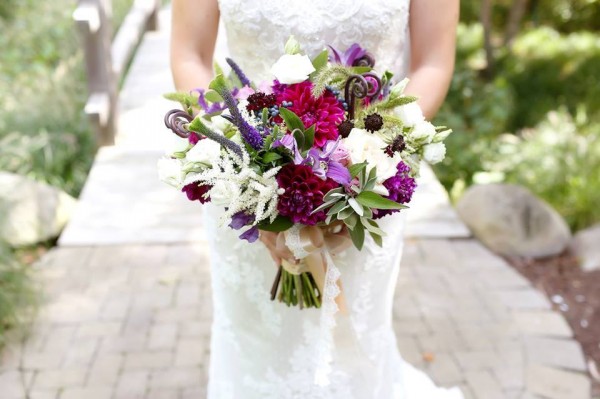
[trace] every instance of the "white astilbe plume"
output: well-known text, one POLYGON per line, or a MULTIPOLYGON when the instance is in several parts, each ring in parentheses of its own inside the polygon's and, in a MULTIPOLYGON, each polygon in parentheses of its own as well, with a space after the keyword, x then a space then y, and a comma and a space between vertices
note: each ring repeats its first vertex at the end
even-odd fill
POLYGON ((249 155, 244 150, 242 159, 230 151, 226 151, 214 164, 212 168, 199 173, 191 173, 187 175, 184 184, 199 182, 213 186, 209 193, 212 203, 225 206, 227 208, 221 219, 221 223, 228 221, 232 216, 241 211, 255 216, 255 225, 264 220, 268 219, 272 222, 277 215, 277 203, 278 197, 281 192, 275 177, 280 167, 273 168, 261 175, 251 168, 249 155))

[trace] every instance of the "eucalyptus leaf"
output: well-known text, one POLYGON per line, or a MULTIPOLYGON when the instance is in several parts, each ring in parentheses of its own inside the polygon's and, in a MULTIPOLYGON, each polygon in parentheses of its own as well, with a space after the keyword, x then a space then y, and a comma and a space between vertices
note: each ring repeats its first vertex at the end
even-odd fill
POLYGON ((359 219, 359 217, 355 214, 353 214, 345 219, 344 218, 344 222, 349 229, 354 229, 359 219))
POLYGON ((349 207, 338 213, 338 214, 337 218, 340 220, 344 220, 352 216, 352 215, 356 215, 354 209, 351 207, 349 207))
POLYGON ((340 187, 340 188, 333 189, 327 192, 324 196, 324 201, 329 201, 333 199, 334 199, 334 194, 343 194, 343 188, 340 187))
POLYGON ((379 247, 383 247, 383 241, 382 236, 379 235, 369 231, 370 235, 374 241, 379 247))

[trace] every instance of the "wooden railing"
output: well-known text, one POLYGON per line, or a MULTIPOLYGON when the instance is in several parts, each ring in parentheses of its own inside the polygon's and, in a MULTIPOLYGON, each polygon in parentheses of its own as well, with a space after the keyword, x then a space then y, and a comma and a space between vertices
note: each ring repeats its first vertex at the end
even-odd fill
POLYGON ((111 22, 112 12, 111 0, 79 0, 78 5, 73 14, 84 49, 89 95, 85 108, 85 112, 89 117, 96 134, 98 146, 114 144, 114 139, 117 128, 119 83, 136 48, 146 30, 155 30, 158 26, 158 16, 161 0, 135 0, 135 1, 113 40, 113 30, 111 22))

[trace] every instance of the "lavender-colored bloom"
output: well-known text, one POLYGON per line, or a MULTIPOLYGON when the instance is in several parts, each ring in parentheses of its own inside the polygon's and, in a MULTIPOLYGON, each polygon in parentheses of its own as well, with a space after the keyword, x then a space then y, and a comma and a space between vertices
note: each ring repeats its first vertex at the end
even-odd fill
POLYGON ((247 240, 250 244, 258 240, 259 236, 259 229, 255 226, 254 226, 249 229, 240 235, 239 238, 243 240, 247 240))
POLYGON ((221 95, 231 114, 231 118, 228 118, 239 130, 244 141, 256 150, 262 149, 264 143, 263 138, 259 131, 245 120, 237 107, 237 103, 231 92, 229 90, 226 85, 223 77, 220 76, 213 81, 214 89, 221 95))
POLYGON ((211 114, 215 113, 220 112, 228 107, 223 103, 214 103, 209 105, 205 98, 205 90, 198 88, 191 91, 193 93, 195 92, 199 94, 198 100, 198 104, 207 114, 211 114))
POLYGON ((341 53, 331 46, 329 46, 331 53, 329 58, 331 62, 351 67, 358 60, 366 56, 367 56, 367 51, 361 47, 356 43, 355 43, 343 53, 341 53))
POLYGON ((303 163, 304 164, 312 167, 314 174, 324 179, 329 178, 342 185, 348 185, 351 180, 351 175, 348 169, 339 162, 334 160, 332 156, 336 149, 337 148, 336 141, 329 141, 335 144, 329 146, 326 144, 325 148, 329 147, 329 149, 321 151, 313 147, 308 153, 303 163))
POLYGON ((237 230, 241 229, 243 227, 249 225, 253 223, 255 219, 253 215, 249 215, 242 211, 241 211, 234 214, 231 219, 231 223, 229 225, 232 229, 237 230))
POLYGON ((292 153, 294 157, 294 164, 298 165, 302 163, 304 159, 298 149, 296 140, 295 140, 294 136, 290 134, 285 134, 282 138, 277 140, 272 143, 272 148, 284 147, 292 153))
POLYGON ((250 86, 251 84, 250 80, 248 79, 241 69, 237 63, 230 58, 226 58, 226 61, 232 69, 239 79, 243 86, 250 86))

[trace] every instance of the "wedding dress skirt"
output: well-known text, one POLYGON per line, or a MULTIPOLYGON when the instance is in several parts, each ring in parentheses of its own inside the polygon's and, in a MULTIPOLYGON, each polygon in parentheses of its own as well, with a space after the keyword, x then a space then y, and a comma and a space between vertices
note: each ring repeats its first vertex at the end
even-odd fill
MULTIPOLYGON (((330 348, 332 360, 328 386, 314 384, 315 346, 324 344, 320 337, 320 309, 298 310, 270 300, 270 289, 277 270, 265 247, 259 242, 252 244, 239 240, 236 232, 227 227, 219 227, 220 209, 208 204, 204 208, 204 219, 210 247, 214 314, 212 330, 208 393, 208 399, 457 399, 463 398, 459 390, 439 388, 423 373, 404 361, 399 353, 392 325, 392 306, 403 246, 404 212, 383 218, 380 224, 386 234, 383 248, 378 247, 368 236, 362 252, 352 248, 336 257, 348 310, 345 314, 337 313, 333 344, 330 348)), ((348 0, 330 1, 308 0, 219 0, 221 16, 226 28, 230 54, 252 80, 269 79, 268 69, 283 52, 283 45, 290 35, 294 35, 308 54, 314 56, 328 44, 343 50, 356 41, 370 51, 376 59, 376 69, 396 71, 402 77, 405 71, 409 0, 348 0)))

